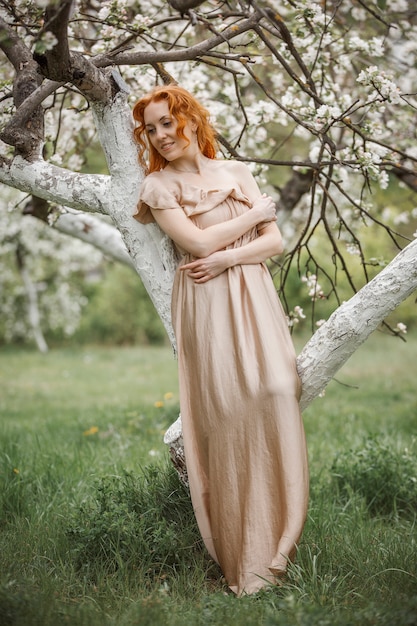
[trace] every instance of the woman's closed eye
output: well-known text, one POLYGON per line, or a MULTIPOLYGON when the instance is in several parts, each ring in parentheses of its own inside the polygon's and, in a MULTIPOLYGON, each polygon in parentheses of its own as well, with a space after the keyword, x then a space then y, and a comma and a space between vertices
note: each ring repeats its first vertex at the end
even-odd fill
MULTIPOLYGON (((156 128, 152 127, 146 129, 147 134, 150 135, 154 134, 156 132, 156 128)), ((162 125, 165 128, 170 128, 172 125, 172 121, 168 121, 170 120, 163 122, 162 125)))

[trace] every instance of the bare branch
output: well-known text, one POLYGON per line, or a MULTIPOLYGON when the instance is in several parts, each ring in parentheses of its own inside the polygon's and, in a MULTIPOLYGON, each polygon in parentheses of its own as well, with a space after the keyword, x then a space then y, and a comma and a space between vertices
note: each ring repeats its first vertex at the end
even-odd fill
MULTIPOLYGON (((30 51, 16 35, 13 30, 5 21, 0 18, 0 46, 15 69, 16 73, 13 88, 13 96, 14 102, 17 108, 39 87, 43 80, 37 71, 37 64, 33 60, 30 51)), ((43 122, 43 113, 39 104, 30 107, 20 123, 8 125, 0 135, 1 139, 6 143, 15 146, 18 152, 28 160, 32 160, 38 157, 43 138, 44 129, 43 122)))
MULTIPOLYGON (((278 12, 267 7, 261 11, 273 25, 277 28, 293 57, 303 73, 307 81, 308 86, 316 97, 317 93, 311 74, 295 46, 290 32, 283 19, 278 12)), ((276 52, 276 48, 273 48, 273 52, 276 52)), ((267 41, 266 36, 264 41, 267 41)), ((283 60, 282 56, 280 60, 283 60)))
POLYGON ((35 52, 34 57, 43 76, 53 81, 63 83, 70 82, 90 101, 107 102, 119 90, 107 74, 101 71, 83 55, 69 50, 67 30, 73 3, 73 0, 64 0, 64 2, 50 4, 46 11, 46 27, 54 35, 57 41, 56 45, 41 54, 35 52))
MULTIPOLYGON (((299 87, 313 99, 316 105, 322 104, 321 98, 317 95, 313 81, 307 69, 304 64, 302 64, 301 58, 297 52, 296 57, 305 69, 308 78, 306 82, 302 80, 292 68, 291 66, 278 51, 276 47, 271 42, 259 25, 254 28, 255 31, 271 52, 272 54, 279 62, 286 71, 293 81, 299 85, 299 87)), ((292 52, 296 49, 292 46, 292 52)))
POLYGON ((362 0, 357 0, 359 4, 377 20, 379 21, 387 27, 390 28, 393 26, 383 19, 383 17, 382 10, 376 11, 365 2, 362 0))
POLYGON ((59 2, 50 3, 47 7, 45 13, 45 25, 43 30, 51 32, 56 37, 56 44, 41 55, 35 52, 34 57, 39 64, 42 72, 51 80, 62 81, 70 80, 70 56, 67 33, 68 25, 69 20, 73 3, 73 0, 63 0, 59 2))
POLYGON ((259 15, 255 13, 251 16, 238 24, 228 27, 219 34, 197 44, 180 50, 159 51, 147 51, 121 52, 110 57, 105 54, 96 57, 92 62, 98 67, 106 67, 110 65, 136 65, 160 63, 164 63, 172 61, 178 61, 193 60, 200 57, 225 42, 229 42, 234 38, 254 28, 259 20, 259 15))
POLYGON ((25 46, 23 42, 10 26, 0 16, 0 48, 4 53, 12 64, 16 71, 21 70, 21 65, 33 61, 32 56, 29 49, 25 46))

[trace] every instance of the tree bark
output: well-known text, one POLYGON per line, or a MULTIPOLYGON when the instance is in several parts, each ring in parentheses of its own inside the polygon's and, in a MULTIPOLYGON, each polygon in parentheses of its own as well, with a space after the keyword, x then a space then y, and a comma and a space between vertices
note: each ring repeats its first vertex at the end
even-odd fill
MULTIPOLYGON (((13 101, 18 111, 28 97, 39 88, 42 82, 42 77, 37 73, 38 68, 37 64, 33 59, 30 51, 4 20, 0 17, 0 48, 12 64, 15 71, 15 76, 13 84, 13 101)), ((34 160, 39 158, 43 137, 44 128, 43 111, 37 102, 26 114, 12 119, 0 133, 0 138, 6 143, 13 146, 26 160, 34 160)))

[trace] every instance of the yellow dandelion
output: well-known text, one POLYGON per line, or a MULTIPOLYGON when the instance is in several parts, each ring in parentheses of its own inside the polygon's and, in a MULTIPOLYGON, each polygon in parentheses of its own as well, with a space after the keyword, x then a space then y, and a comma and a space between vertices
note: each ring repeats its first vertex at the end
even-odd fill
POLYGON ((13 472, 14 474, 18 475, 20 473, 19 469, 15 468, 14 467, 13 472))
POLYGON ((167 400, 172 399, 173 397, 173 393, 171 392, 166 392, 164 395, 164 399, 167 400))
POLYGON ((100 429, 96 426, 93 426, 83 432, 83 435, 86 436, 90 436, 96 434, 99 430, 100 429))
POLYGON ((160 408, 164 406, 164 403, 161 401, 156 401, 154 404, 154 405, 156 408, 160 408))

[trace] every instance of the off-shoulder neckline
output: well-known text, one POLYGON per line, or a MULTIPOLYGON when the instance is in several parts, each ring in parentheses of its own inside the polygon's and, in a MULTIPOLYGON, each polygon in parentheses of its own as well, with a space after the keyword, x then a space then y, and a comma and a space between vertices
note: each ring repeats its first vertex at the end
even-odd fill
MULTIPOLYGON (((162 170, 155 171, 147 175, 149 176, 153 174, 166 174, 166 173, 174 175, 178 177, 179 175, 183 176, 184 175, 201 176, 201 172, 197 172, 177 170, 173 167, 170 167, 170 163, 168 163, 165 168, 161 169, 162 170)), ((222 159, 208 159, 211 169, 215 170, 223 166, 232 162, 228 160, 222 159)))

